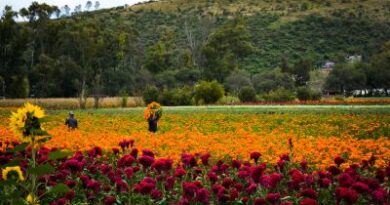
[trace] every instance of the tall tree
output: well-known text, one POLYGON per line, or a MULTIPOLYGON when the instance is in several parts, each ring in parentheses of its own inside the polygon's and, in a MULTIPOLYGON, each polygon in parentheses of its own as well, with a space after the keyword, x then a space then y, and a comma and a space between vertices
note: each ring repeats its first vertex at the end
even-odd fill
POLYGON ((240 67, 239 65, 241 60, 254 52, 255 48, 249 40, 249 34, 246 28, 244 21, 241 17, 237 17, 221 27, 210 36, 207 43, 202 50, 206 60, 205 64, 204 73, 205 77, 209 79, 216 79, 221 82, 223 82, 225 77, 233 70, 240 67))

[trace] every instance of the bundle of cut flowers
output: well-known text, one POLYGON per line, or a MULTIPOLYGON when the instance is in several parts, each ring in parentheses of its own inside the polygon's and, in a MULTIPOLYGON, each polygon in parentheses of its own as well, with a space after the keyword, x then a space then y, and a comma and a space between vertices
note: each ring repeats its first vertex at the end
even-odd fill
POLYGON ((153 102, 149 104, 148 105, 144 112, 144 116, 145 120, 159 120, 161 118, 162 114, 162 108, 160 104, 156 102, 153 102))

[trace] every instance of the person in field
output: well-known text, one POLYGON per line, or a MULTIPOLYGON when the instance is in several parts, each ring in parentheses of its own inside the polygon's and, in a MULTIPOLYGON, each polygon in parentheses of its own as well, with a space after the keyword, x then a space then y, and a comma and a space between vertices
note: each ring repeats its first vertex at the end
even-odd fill
POLYGON ((72 130, 78 128, 78 123, 74 116, 74 114, 71 110, 69 113, 69 117, 66 119, 65 124, 66 126, 67 124, 68 128, 72 130))

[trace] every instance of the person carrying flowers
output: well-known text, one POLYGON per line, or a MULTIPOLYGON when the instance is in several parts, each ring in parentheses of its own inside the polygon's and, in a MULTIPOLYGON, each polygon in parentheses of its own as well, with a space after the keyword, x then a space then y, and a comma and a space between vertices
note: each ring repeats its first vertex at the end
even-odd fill
POLYGON ((147 107, 144 112, 144 117, 148 122, 148 126, 149 126, 148 130, 153 133, 157 132, 158 127, 157 124, 162 115, 162 109, 160 104, 156 102, 151 102, 147 107))

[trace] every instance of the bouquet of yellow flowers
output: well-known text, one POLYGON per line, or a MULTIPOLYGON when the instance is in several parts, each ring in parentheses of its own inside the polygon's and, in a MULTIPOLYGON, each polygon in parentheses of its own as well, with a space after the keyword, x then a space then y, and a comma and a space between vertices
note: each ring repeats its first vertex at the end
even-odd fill
POLYGON ((162 108, 160 104, 156 102, 151 102, 147 107, 144 112, 144 116, 145 120, 159 120, 161 118, 162 114, 162 108))

